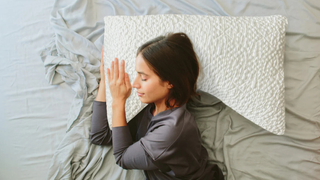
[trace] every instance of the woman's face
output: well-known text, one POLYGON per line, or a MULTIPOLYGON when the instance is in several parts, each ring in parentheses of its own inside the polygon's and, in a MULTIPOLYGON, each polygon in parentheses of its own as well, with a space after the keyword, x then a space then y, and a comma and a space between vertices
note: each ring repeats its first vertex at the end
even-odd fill
POLYGON ((150 103, 156 103, 154 104, 164 103, 168 96, 169 92, 169 91, 172 87, 172 86, 168 81, 162 82, 158 75, 153 72, 149 67, 143 58, 143 57, 140 52, 136 58, 135 65, 135 70, 137 71, 137 75, 132 85, 133 87, 137 89, 137 92, 141 102, 149 104, 150 103))

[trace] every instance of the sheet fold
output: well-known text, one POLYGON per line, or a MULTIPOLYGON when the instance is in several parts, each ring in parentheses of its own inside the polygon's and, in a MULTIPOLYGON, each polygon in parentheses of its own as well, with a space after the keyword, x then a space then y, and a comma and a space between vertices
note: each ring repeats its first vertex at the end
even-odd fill
POLYGON ((48 179, 77 179, 81 180, 90 179, 132 179, 129 177, 135 177, 138 179, 144 179, 144 175, 142 171, 136 170, 124 170, 114 162, 113 151, 111 146, 107 147, 92 145, 89 138, 90 127, 92 115, 92 102, 96 96, 100 79, 100 62, 104 28, 103 17, 106 15, 101 12, 93 12, 102 7, 98 2, 92 1, 59 1, 57 0, 51 14, 50 21, 55 33, 55 35, 52 40, 40 55, 45 67, 45 77, 51 85, 57 85, 64 82, 72 88, 75 94, 72 104, 70 108, 67 123, 67 131, 65 136, 61 142, 53 157, 48 176, 48 179))
POLYGON ((319 22, 316 18, 319 13, 317 6, 297 2, 279 1, 253 3, 249 1, 220 1, 203 1, 195 3, 172 1, 146 1, 139 3, 130 0, 126 3, 114 1, 56 0, 51 14, 50 21, 55 33, 51 41, 41 54, 42 60, 45 68, 46 78, 50 84, 55 85, 66 83, 72 88, 75 94, 69 113, 67 125, 68 129, 63 139, 54 154, 47 179, 113 179, 145 179, 141 170, 124 170, 115 164, 112 147, 108 146, 98 146, 90 144, 89 135, 92 113, 92 102, 96 96, 100 74, 99 70, 104 28, 103 17, 110 15, 128 15, 163 14, 168 13, 222 15, 236 16, 255 15, 263 16, 268 15, 281 14, 288 17, 289 24, 286 36, 286 47, 284 67, 285 71, 286 103, 286 133, 282 136, 273 135, 252 123, 212 96, 208 95, 188 106, 191 113, 195 114, 204 145, 208 151, 210 163, 217 163, 228 180, 241 179, 286 179, 290 178, 303 179, 317 179, 320 175, 320 158, 319 97, 319 73, 320 69, 319 58, 319 35, 314 33, 320 29, 319 22))

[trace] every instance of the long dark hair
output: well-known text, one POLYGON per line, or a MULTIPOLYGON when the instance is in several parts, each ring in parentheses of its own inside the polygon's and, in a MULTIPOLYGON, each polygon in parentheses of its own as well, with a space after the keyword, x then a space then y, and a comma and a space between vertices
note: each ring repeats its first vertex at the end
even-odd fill
POLYGON ((148 66, 157 74, 162 81, 170 81, 168 82, 174 86, 170 89, 168 98, 165 103, 168 108, 172 108, 176 105, 180 106, 183 104, 188 102, 192 95, 200 95, 196 93, 197 84, 196 86, 197 79, 199 75, 199 67, 198 58, 193 48, 193 44, 189 38, 185 33, 172 33, 170 32, 163 36, 159 36, 145 43, 139 47, 136 54, 137 57, 140 52, 148 66), (174 100, 174 104, 170 106, 170 100, 174 100))

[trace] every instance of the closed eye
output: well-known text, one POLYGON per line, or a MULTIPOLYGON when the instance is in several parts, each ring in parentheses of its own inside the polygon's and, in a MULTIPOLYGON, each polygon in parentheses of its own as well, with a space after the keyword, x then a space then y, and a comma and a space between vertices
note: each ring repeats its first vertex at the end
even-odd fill
POLYGON ((146 81, 148 79, 143 79, 142 76, 147 76, 145 73, 141 72, 137 72, 137 74, 141 77, 141 81, 146 81))

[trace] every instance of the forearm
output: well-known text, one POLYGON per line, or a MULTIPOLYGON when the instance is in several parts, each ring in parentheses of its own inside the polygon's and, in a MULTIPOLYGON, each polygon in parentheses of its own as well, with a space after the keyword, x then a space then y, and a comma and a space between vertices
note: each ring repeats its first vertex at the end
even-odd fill
POLYGON ((125 101, 113 101, 112 106, 112 127, 127 126, 127 124, 125 114, 125 101))
POLYGON ((128 127, 124 126, 125 127, 115 127, 112 132, 113 134, 113 153, 115 157, 116 163, 117 164, 121 167, 125 169, 132 169, 151 170, 155 170, 159 168, 155 165, 153 160, 147 154, 141 146, 139 141, 134 143, 133 142, 130 136, 130 132, 128 127))
POLYGON ((106 110, 106 103, 104 102, 94 101, 93 104, 93 111, 91 124, 90 137, 91 141, 93 144, 104 145, 108 145, 112 143, 112 132, 109 127, 108 122, 106 110))
POLYGON ((105 93, 106 87, 105 82, 100 81, 98 92, 96 97, 96 101, 105 102, 106 102, 106 91, 105 93))

